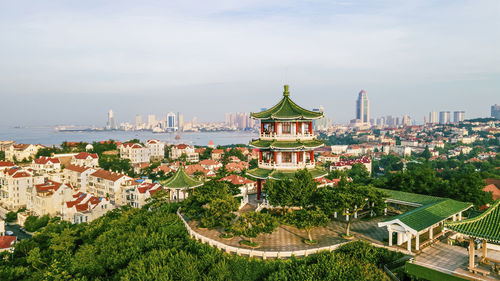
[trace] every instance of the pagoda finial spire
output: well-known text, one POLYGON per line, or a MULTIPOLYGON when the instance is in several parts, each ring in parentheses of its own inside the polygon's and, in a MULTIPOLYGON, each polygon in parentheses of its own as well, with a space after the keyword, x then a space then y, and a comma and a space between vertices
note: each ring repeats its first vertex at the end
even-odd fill
POLYGON ((284 85, 284 89, 283 96, 288 97, 290 95, 289 90, 289 85, 284 85))

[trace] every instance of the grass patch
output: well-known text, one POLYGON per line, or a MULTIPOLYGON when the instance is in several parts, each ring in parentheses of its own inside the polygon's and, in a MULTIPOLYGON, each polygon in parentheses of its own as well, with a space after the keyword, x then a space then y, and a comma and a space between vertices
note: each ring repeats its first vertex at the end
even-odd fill
POLYGON ((431 281, 465 281, 467 280, 460 277, 438 271, 425 267, 411 263, 407 262, 405 265, 405 272, 409 275, 415 276, 420 279, 423 279, 431 281))
POLYGON ((231 234, 227 233, 223 233, 218 237, 225 239, 229 239, 235 237, 231 234))
POLYGON ((240 245, 252 248, 258 248, 260 245, 257 243, 246 240, 241 240, 239 243, 240 245))

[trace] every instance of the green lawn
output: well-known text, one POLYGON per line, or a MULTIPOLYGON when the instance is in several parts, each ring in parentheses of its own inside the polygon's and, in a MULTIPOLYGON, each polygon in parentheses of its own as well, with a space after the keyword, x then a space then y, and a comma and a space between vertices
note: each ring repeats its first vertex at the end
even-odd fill
POLYGON ((448 274, 415 264, 407 262, 405 265, 405 271, 410 275, 423 279, 433 281, 465 281, 467 280, 453 275, 448 274))

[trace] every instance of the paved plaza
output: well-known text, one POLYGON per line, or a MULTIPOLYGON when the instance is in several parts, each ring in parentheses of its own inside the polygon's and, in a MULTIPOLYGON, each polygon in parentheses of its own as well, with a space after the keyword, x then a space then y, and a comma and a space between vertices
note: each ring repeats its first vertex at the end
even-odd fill
MULTIPOLYGON (((437 242, 423 250, 420 254, 415 257, 415 263, 421 265, 443 272, 450 274, 455 274, 470 277, 479 280, 499 280, 499 276, 490 274, 487 278, 469 273, 466 269, 468 265, 468 250, 463 247, 449 245, 441 242, 437 242)), ((492 258, 500 260, 500 252, 489 249, 487 255, 492 258)), ((481 255, 480 250, 476 258, 476 262, 478 262, 481 255)), ((483 268, 487 270, 487 267, 483 268)))
MULTIPOLYGON (((333 221, 326 227, 321 227, 313 229, 311 233, 313 239, 319 242, 314 245, 308 245, 302 242, 307 236, 306 231, 298 229, 294 227, 285 225, 281 225, 272 234, 261 234, 252 240, 260 245, 259 250, 272 251, 286 251, 312 249, 315 248, 329 246, 348 241, 340 236, 345 233, 345 222, 333 221)), ((360 238, 371 240, 375 242, 381 243, 382 239, 388 235, 386 230, 377 227, 377 222, 384 218, 379 218, 367 221, 362 220, 354 222, 351 226, 351 233, 360 238)), ((188 221, 188 223, 193 230, 204 236, 221 242, 227 245, 239 247, 239 243, 243 238, 238 236, 228 239, 223 239, 219 237, 223 228, 217 229, 205 229, 197 227, 198 222, 194 221, 188 221)))

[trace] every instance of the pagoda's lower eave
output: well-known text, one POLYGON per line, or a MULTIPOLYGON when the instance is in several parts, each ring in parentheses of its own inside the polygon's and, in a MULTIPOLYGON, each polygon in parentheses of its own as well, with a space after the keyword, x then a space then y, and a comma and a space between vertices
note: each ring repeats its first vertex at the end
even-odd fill
MULTIPOLYGON (((282 170, 272 169, 274 170, 259 168, 254 168, 256 169, 249 170, 245 173, 253 178, 266 180, 267 179, 273 179, 278 180, 291 179, 299 170, 282 170)), ((314 179, 324 177, 329 173, 325 169, 318 167, 312 169, 308 169, 308 171, 314 179)))

